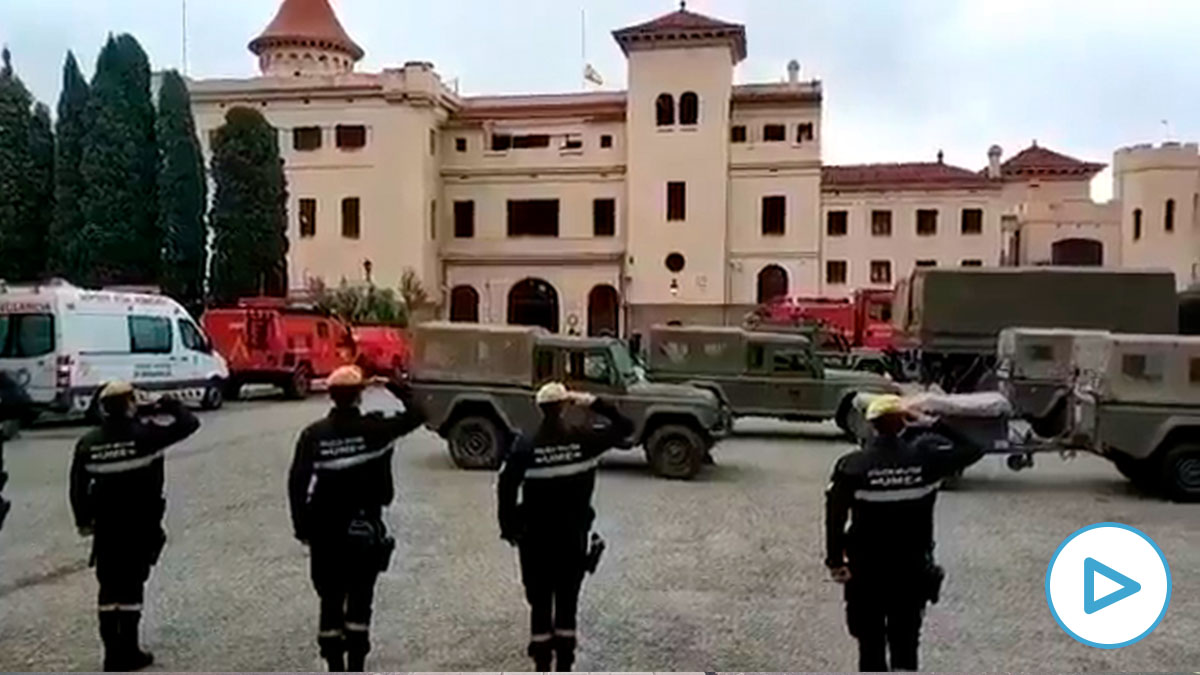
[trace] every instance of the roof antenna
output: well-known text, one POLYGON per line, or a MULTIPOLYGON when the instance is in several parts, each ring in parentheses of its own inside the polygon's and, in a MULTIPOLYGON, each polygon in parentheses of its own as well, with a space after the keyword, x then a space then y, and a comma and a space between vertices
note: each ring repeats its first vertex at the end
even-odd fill
POLYGON ((680 0, 680 11, 686 11, 686 0, 680 0))

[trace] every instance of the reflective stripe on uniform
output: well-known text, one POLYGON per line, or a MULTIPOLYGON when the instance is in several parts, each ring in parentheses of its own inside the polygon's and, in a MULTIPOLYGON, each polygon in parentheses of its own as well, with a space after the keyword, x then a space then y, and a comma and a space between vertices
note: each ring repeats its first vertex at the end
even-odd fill
POLYGON ((342 630, 338 629, 333 629, 329 630, 323 630, 318 633, 318 638, 336 638, 342 636, 342 630))
POLYGON ((554 634, 558 637, 567 637, 572 638, 576 637, 576 631, 573 629, 555 629, 554 634))
POLYGON ((110 604, 98 605, 98 612, 110 612, 119 610, 119 605, 114 603, 110 604))
POLYGON ((148 455, 131 459, 111 462, 105 462, 89 463, 85 464, 85 470, 91 473, 102 474, 117 473, 139 469, 149 466, 156 460, 161 458, 165 452, 162 449, 148 455))
POLYGON ((526 479, 535 479, 559 477, 579 474, 596 468, 599 463, 599 456, 585 460, 561 465, 528 469, 525 474, 526 479))
POLYGON ((143 608, 143 604, 120 604, 116 607, 121 611, 135 611, 140 612, 143 608))
POLYGON ((531 637, 531 642, 537 643, 542 642, 546 642, 550 641, 553 637, 553 635, 549 633, 545 633, 543 634, 533 634, 531 637))
POLYGON ((368 461, 382 457, 391 449, 391 445, 371 452, 333 459, 316 461, 313 464, 314 468, 319 469, 338 470, 360 465, 368 461))
POLYGON ((940 487, 940 481, 922 486, 907 488, 871 490, 856 490, 853 497, 857 500, 871 502, 894 502, 915 500, 923 498, 932 494, 940 487))
POLYGON ((346 622, 344 627, 346 631, 357 632, 365 632, 369 631, 369 625, 364 623, 346 622))

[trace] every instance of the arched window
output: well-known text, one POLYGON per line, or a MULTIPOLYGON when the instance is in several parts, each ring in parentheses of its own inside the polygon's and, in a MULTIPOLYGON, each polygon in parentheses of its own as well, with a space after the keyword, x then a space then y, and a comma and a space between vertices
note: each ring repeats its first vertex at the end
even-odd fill
POLYGON ((688 91, 681 95, 679 103, 679 118, 680 124, 687 125, 694 125, 698 123, 699 105, 698 96, 693 92, 688 91))
POLYGON ((1175 199, 1167 199, 1165 204, 1164 215, 1164 227, 1165 231, 1170 232, 1174 230, 1175 210, 1175 199))
POLYGON ((656 122, 658 126, 670 126, 675 124, 674 98, 669 94, 663 93, 658 96, 656 103, 656 122))
POLYGON ((787 295, 788 291, 788 274, 782 267, 773 264, 765 267, 759 272, 757 282, 757 303, 762 304, 767 303, 787 295))
POLYGON ((471 285, 462 285, 452 288, 451 295, 450 322, 466 322, 475 323, 479 321, 479 294, 471 285))
POLYGON ((1063 266, 1101 266, 1103 262, 1103 243, 1097 240, 1085 238, 1069 238, 1052 243, 1052 265, 1063 266))

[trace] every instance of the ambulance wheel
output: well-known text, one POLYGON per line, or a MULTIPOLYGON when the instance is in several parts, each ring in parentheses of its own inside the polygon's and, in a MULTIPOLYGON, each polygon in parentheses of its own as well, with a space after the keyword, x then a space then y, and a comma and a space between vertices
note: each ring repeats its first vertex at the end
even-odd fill
POLYGON ((206 386, 199 406, 204 410, 218 410, 223 406, 225 385, 220 379, 212 379, 206 386))
POLYGON ((236 401, 240 399, 243 385, 241 381, 233 379, 230 379, 225 382, 223 395, 226 400, 236 401))
POLYGON ((656 475, 676 479, 689 479, 699 472, 703 464, 707 449, 702 436, 691 427, 681 424, 664 424, 650 433, 645 443, 645 449, 648 460, 656 475))
POLYGON ((1162 489, 1169 498, 1178 502, 1200 502, 1200 444, 1184 442, 1170 448, 1162 455, 1160 481, 1162 489))
POLYGON ((292 399, 303 399, 308 397, 311 387, 311 373, 307 365, 300 365, 292 374, 288 380, 284 383, 284 391, 287 398, 292 399))
POLYGON ((462 469, 496 469, 500 464, 503 435, 499 427, 493 420, 483 416, 465 416, 454 422, 447 435, 450 454, 455 465, 462 469))

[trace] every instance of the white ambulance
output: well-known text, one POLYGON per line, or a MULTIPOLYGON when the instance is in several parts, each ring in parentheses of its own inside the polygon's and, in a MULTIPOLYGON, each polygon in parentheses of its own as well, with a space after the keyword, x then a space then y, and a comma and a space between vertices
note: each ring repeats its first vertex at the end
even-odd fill
POLYGON ((167 296, 109 290, 86 290, 57 280, 36 286, 0 286, 0 369, 25 388, 32 400, 52 412, 63 414, 89 413, 96 391, 107 381, 121 379, 148 393, 170 393, 209 410, 220 407, 228 369, 224 358, 216 352, 207 336, 183 307, 167 296))

